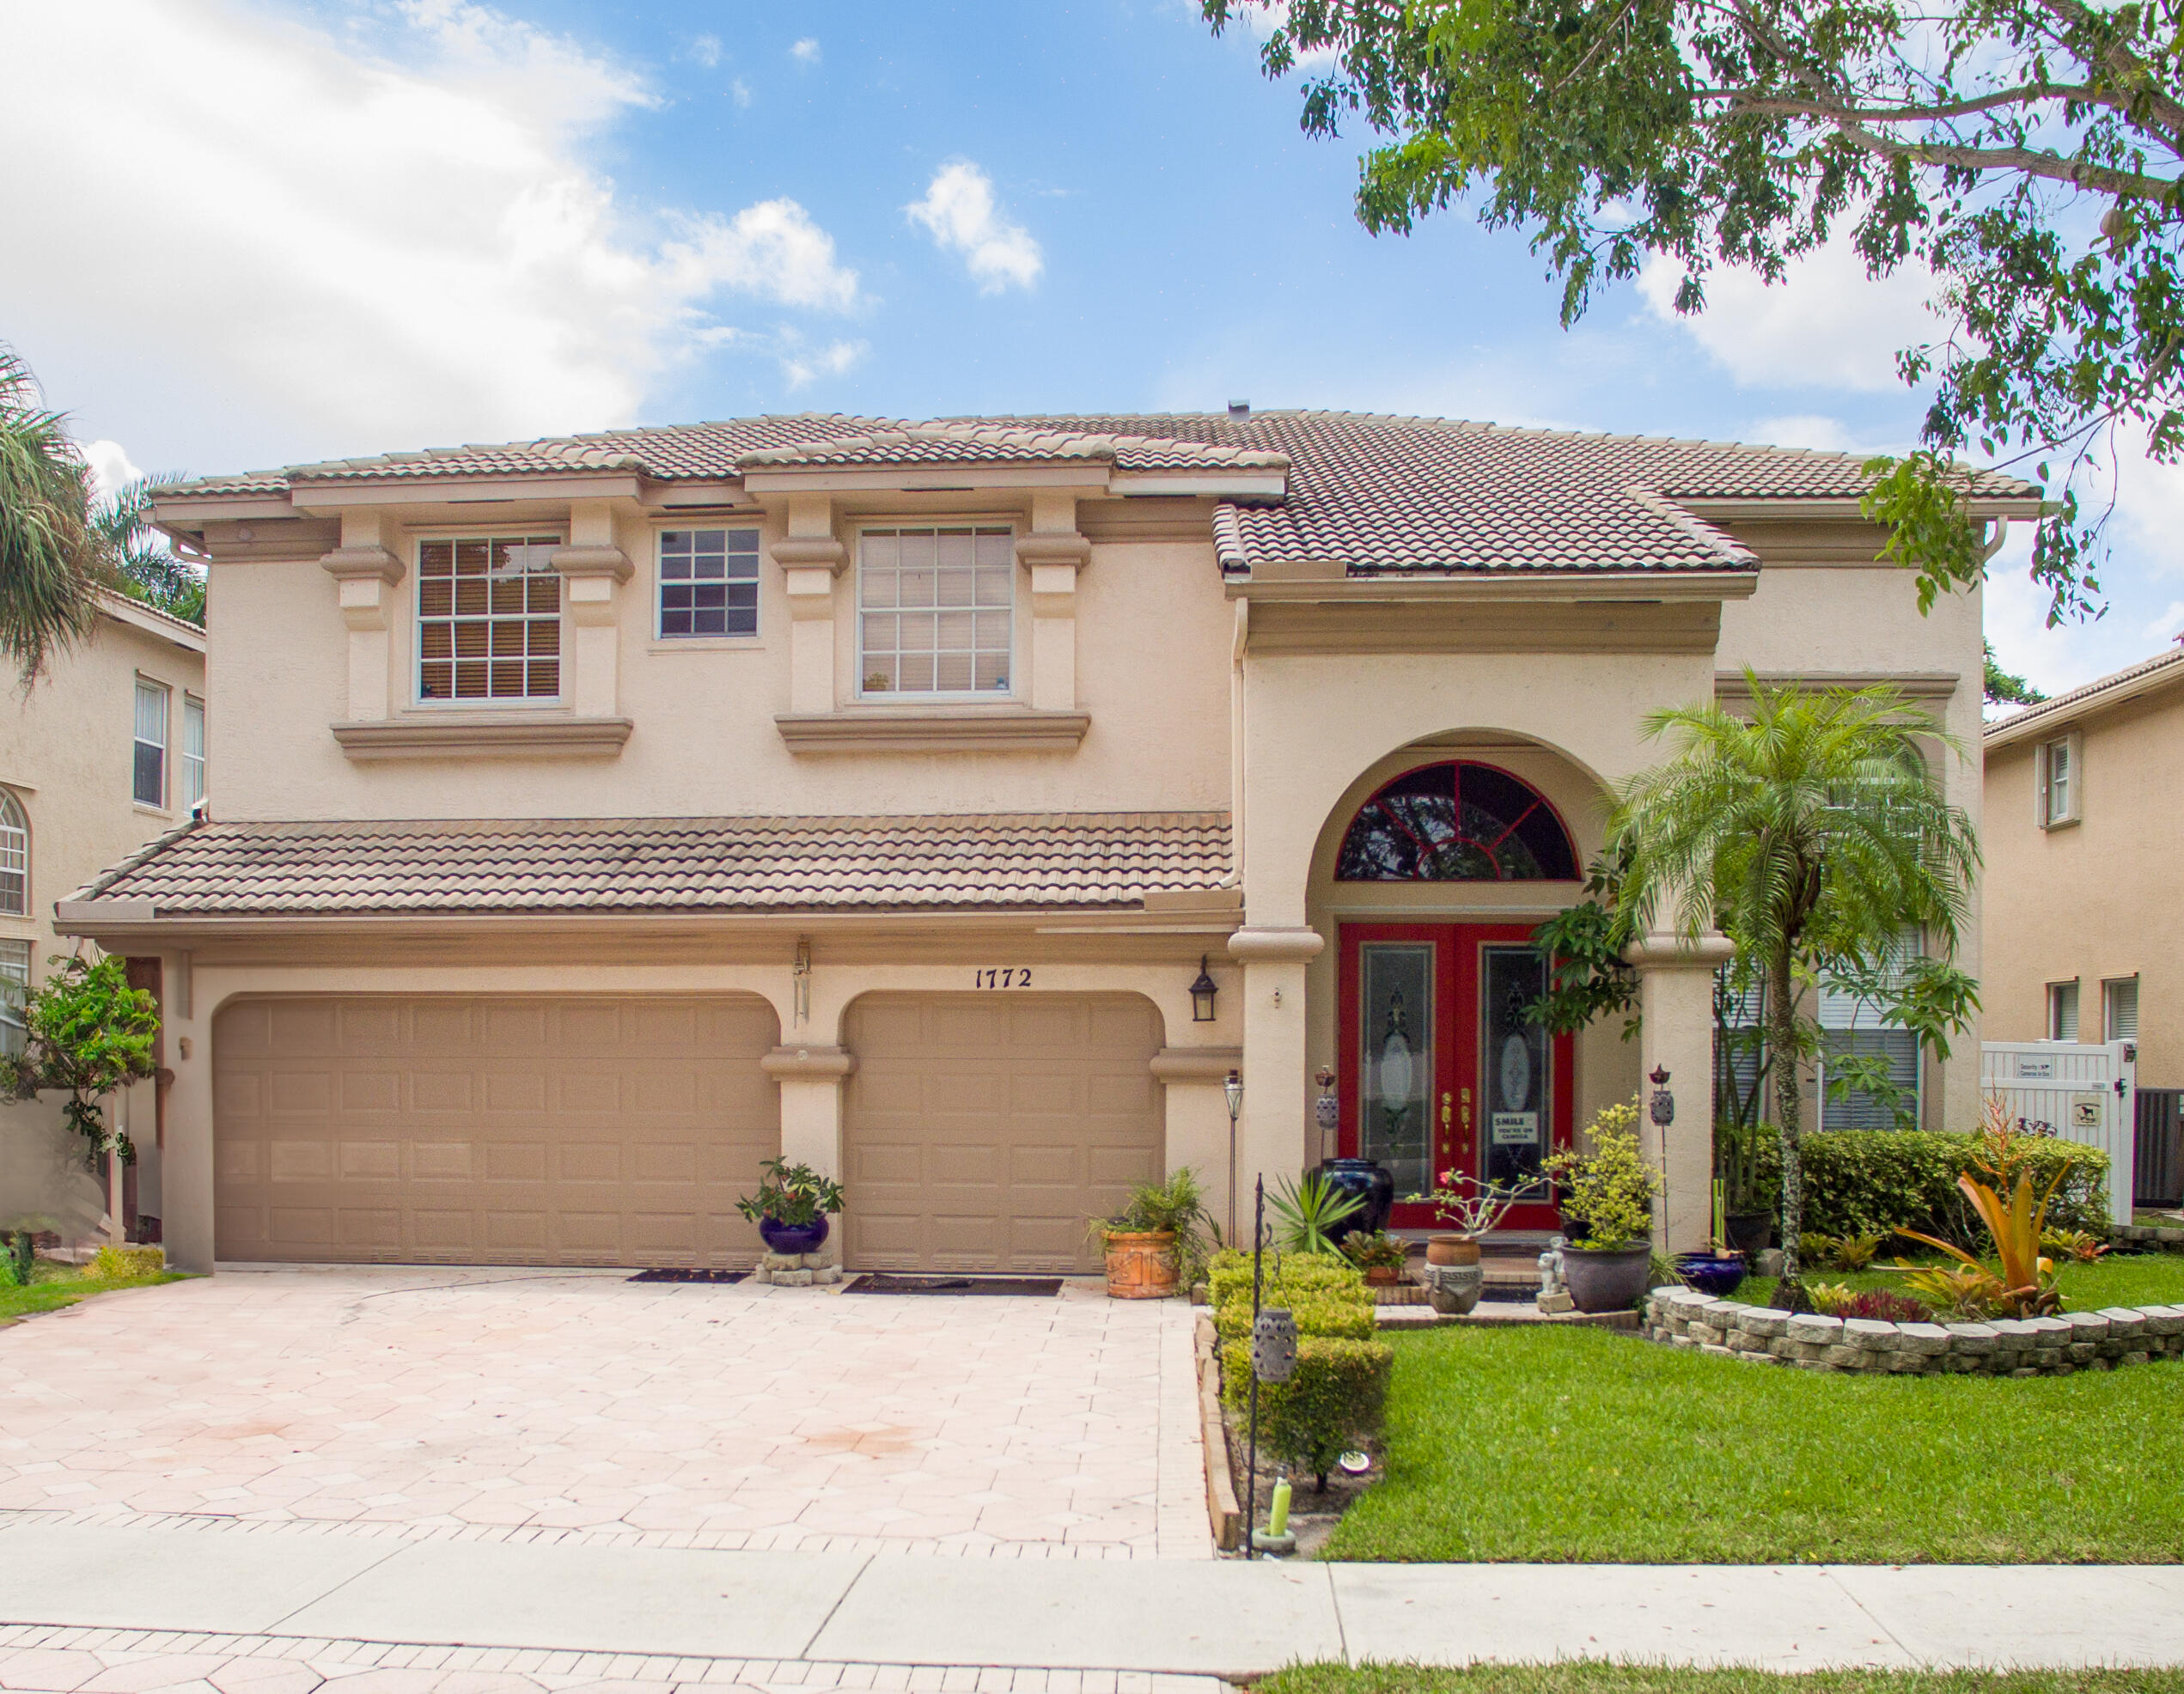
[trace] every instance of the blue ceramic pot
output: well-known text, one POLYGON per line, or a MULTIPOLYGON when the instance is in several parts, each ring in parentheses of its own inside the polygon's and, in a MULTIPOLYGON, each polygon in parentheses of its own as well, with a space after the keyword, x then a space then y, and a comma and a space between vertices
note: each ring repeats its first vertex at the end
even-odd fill
POLYGON ((1374 1161, 1360 1158, 1334 1158, 1323 1161, 1317 1169, 1324 1182, 1333 1190, 1357 1197, 1363 1203, 1359 1210, 1326 1231, 1330 1239, 1338 1241, 1353 1233, 1373 1234, 1386 1230, 1394 1198, 1394 1180, 1391 1170, 1374 1161))
POLYGON ((814 1251, 828 1238, 829 1221, 823 1214, 809 1224, 790 1224, 768 1217, 762 1217, 759 1223, 760 1233, 769 1250, 780 1255, 797 1255, 814 1251))
POLYGON ((1678 1254, 1674 1261, 1678 1272, 1693 1289, 1716 1297, 1724 1297, 1735 1291, 1746 1276, 1746 1264, 1742 1255, 1723 1258, 1709 1252, 1678 1254))

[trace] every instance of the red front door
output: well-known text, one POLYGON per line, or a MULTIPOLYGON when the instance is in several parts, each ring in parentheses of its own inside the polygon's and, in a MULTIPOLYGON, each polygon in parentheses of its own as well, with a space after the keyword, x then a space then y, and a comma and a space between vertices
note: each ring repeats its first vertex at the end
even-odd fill
POLYGON ((1374 1158, 1394 1172, 1397 1199, 1393 1224, 1404 1228, 1447 1228, 1428 1206, 1408 1201, 1449 1170, 1522 1191, 1526 1197, 1503 1221, 1507 1228, 1550 1229, 1557 1222, 1550 1190, 1538 1173, 1547 1152, 1571 1144, 1574 1063, 1571 1038, 1549 1035, 1522 1015, 1545 990, 1546 962, 1526 924, 1345 923, 1340 930, 1340 1152, 1374 1158))

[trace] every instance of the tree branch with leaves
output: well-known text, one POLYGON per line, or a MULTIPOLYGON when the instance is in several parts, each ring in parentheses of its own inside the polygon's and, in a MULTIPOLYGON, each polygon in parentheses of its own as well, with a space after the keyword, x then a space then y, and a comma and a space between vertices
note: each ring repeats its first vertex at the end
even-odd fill
POLYGON ((130 1083, 156 1074, 155 1050, 162 1018, 155 996, 130 985, 124 958, 105 954, 95 958, 56 955, 49 961, 54 967, 43 983, 22 994, 25 1048, 18 1054, 0 1056, 0 1094, 23 1102, 55 1091, 67 1095, 61 1106, 64 1120, 86 1143, 86 1165, 95 1173, 108 1155, 131 1164, 137 1155, 127 1135, 110 1127, 102 1106, 107 1096, 130 1083))

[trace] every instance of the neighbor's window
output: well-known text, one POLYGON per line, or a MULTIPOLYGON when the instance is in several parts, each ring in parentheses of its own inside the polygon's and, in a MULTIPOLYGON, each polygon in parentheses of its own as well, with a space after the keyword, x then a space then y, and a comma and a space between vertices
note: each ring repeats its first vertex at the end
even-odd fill
POLYGON ((428 539, 418 545, 418 695, 424 700, 552 699, 560 695, 559 649, 561 581, 551 561, 560 539, 552 535, 428 539))
POLYGON ((2138 978, 2135 976, 2126 978, 2109 980, 2103 984, 2103 1005, 2104 1039, 2108 1041, 2136 1041, 2138 1038, 2138 978))
POLYGON ((20 1055, 26 1047, 26 1033, 24 1005, 30 978, 31 943, 24 940, 0 940, 0 1054, 20 1055))
POLYGON ((860 692, 867 695, 1007 693, 1010 688, 1014 573, 1013 532, 1004 526, 866 530, 860 538, 860 692))
POLYGON ((168 724, 169 689, 160 684, 139 676, 135 684, 134 704, 132 793, 137 804, 162 808, 167 804, 166 769, 168 724))
POLYGON ((27 885, 29 848, 27 815, 14 795, 0 790, 0 914, 28 915, 27 885))
POLYGON ((2048 1039, 2075 1043, 2078 1039, 2079 1006, 2079 984, 2076 979, 2067 982, 2050 984, 2047 988, 2048 1019, 2048 1039))
POLYGON ((2065 736, 2042 744, 2038 751, 2039 816, 2042 826, 2053 826, 2077 820, 2078 761, 2076 757, 2077 736, 2065 736))
POLYGON ((180 762, 182 808, 186 811, 194 809, 205 797, 205 719, 204 701, 186 693, 185 697, 180 762))
POLYGON ((662 638, 753 636, 758 630, 759 532, 755 529, 721 529, 666 530, 659 535, 657 633, 662 638))

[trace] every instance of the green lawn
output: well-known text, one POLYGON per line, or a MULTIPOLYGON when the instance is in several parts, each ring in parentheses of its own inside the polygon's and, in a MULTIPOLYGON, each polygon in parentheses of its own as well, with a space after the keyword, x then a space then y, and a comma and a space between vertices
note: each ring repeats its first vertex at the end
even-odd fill
POLYGON ((1323 1556, 1336 1560, 1693 1562, 2181 1562, 2184 1549, 2184 1363, 2166 1362, 2056 1378, 1857 1377, 1765 1367, 1660 1346, 1626 1335, 1566 1327, 1489 1330, 1450 1327, 1388 1337, 1395 1350, 1388 1421, 1386 1477, 1345 1514, 1323 1556))
POLYGON ((124 1289, 153 1286, 181 1279, 181 1272, 163 1272, 150 1277, 102 1281, 95 1279, 73 1267, 40 1263, 33 1283, 27 1288, 0 1284, 0 1324, 30 1314, 54 1310, 97 1295, 124 1289))
MULTIPOLYGON (((2129 1257, 2112 1255, 2089 1264, 2065 1262, 2059 1270, 2058 1283, 2067 1310, 2094 1310, 2107 1307, 2184 1302, 2184 1254, 2149 1253, 2129 1257)), ((1815 1268, 1806 1272, 1808 1280, 1858 1288, 1905 1288, 1902 1275, 1876 1267, 1856 1274, 1815 1268)), ((1772 1290, 1772 1281, 1752 1277, 1731 1299, 1746 1300, 1772 1290)), ((1899 1256, 1892 1252, 1882 1254, 1883 1264, 1899 1256)))
POLYGON ((2184 1694, 2184 1670, 2078 1670, 2000 1673, 1974 1671, 1842 1671, 1790 1674, 1742 1669, 1706 1670, 1573 1661, 1539 1666, 1478 1666, 1449 1670, 1398 1665, 1309 1665, 1290 1667, 1255 1684, 1259 1694, 2184 1694))

